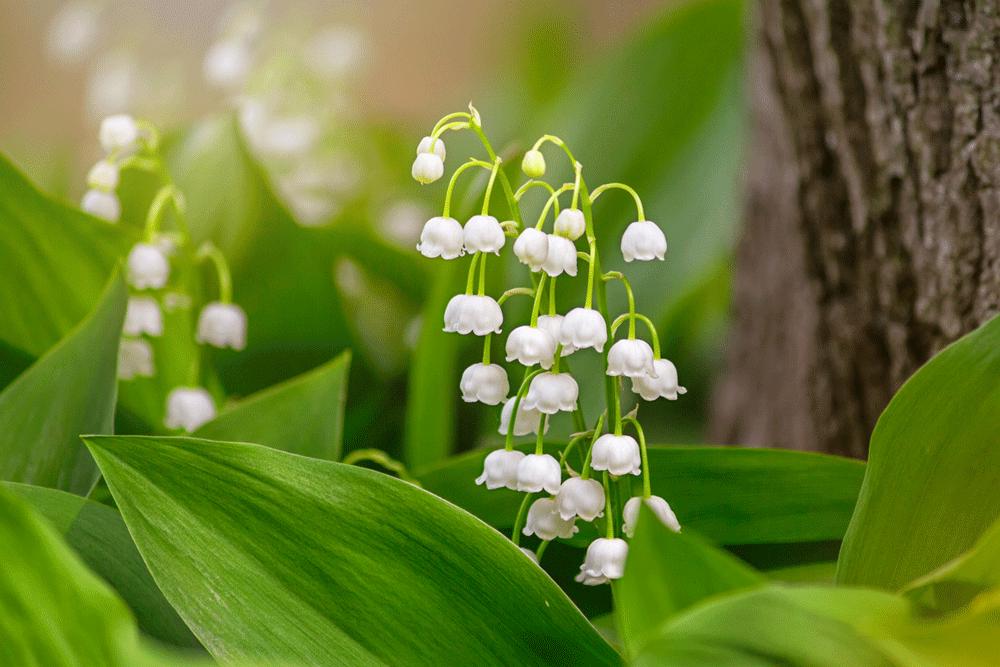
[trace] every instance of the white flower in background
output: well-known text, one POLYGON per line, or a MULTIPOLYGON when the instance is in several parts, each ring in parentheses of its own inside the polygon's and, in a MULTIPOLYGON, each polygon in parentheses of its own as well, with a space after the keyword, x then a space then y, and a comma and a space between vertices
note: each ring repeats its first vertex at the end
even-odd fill
POLYGON ((99 140, 102 147, 108 154, 115 153, 130 153, 136 149, 140 135, 140 131, 138 125, 132 116, 125 114, 117 114, 106 117, 101 123, 99 133, 99 140))
POLYGON ((579 394, 579 388, 575 379, 569 373, 556 373, 546 372, 535 376, 532 380, 522 402, 528 409, 536 409, 542 413, 551 415, 561 411, 573 412, 576 408, 576 404, 579 394))
POLYGON ((182 429, 188 432, 193 432, 201 426, 215 418, 216 412, 214 402, 210 394, 204 389, 200 387, 179 387, 172 390, 167 397, 167 409, 164 423, 168 429, 182 429))
POLYGON ((258 119, 257 135, 254 144, 258 151, 267 156, 278 158, 299 158, 311 150, 319 139, 322 128, 317 119, 307 113, 298 115, 276 116, 267 115, 262 122, 258 119))
POLYGON ((549 242, 549 236, 541 231, 530 227, 523 230, 513 244, 513 252, 520 262, 526 265, 533 271, 538 271, 542 269, 548 254, 549 242))
POLYGON ((364 34, 354 26, 340 25, 323 28, 308 40, 304 48, 304 55, 307 65, 320 75, 329 79, 338 79, 343 78, 357 71, 362 64, 365 54, 366 40, 364 34))
POLYGON ((557 509, 555 500, 551 498, 539 498, 533 502, 528 511, 526 521, 522 533, 526 536, 534 535, 543 540, 552 540, 558 537, 565 538, 570 538, 579 531, 573 518, 565 519, 561 516, 557 509))
POLYGON ((599 437, 593 446, 591 464, 594 470, 608 471, 612 475, 619 476, 628 474, 637 475, 641 474, 641 455, 639 445, 635 439, 627 435, 616 435, 608 433, 599 437))
POLYGON ((163 316, 159 304, 155 299, 148 297, 129 297, 124 320, 123 330, 126 335, 134 336, 147 335, 155 337, 161 336, 163 332, 163 316))
POLYGON ((539 560, 537 554, 533 551, 524 547, 520 547, 520 550, 536 564, 539 564, 539 560))
POLYGON ((653 362, 653 366, 656 377, 640 376, 632 378, 632 389, 645 400, 652 401, 662 397, 671 400, 676 400, 679 394, 683 394, 687 392, 686 388, 678 384, 677 369, 673 363, 665 359, 658 359, 653 362))
MULTIPOLYGON (((525 408, 523 398, 518 407, 518 411, 513 433, 516 436, 521 436, 533 433, 537 433, 537 429, 540 422, 541 414, 538 410, 525 408)), ((511 415, 516 398, 509 398, 502 408, 498 432, 502 435, 506 436, 509 428, 511 415)), ((547 434, 549 428, 549 424, 546 420, 545 431, 547 434)))
POLYGON ((416 152, 417 156, 422 154, 431 153, 437 156, 443 162, 446 158, 446 147, 442 139, 439 138, 435 141, 431 136, 426 136, 421 139, 418 145, 416 152))
POLYGON ((463 228, 458 221, 450 217, 436 216, 426 222, 420 235, 420 241, 416 247, 423 256, 430 258, 440 257, 447 260, 458 258, 464 254, 464 246, 465 240, 463 228))
POLYGON ((548 249, 542 268, 549 276, 556 277, 563 273, 573 276, 577 276, 577 251, 573 242, 566 238, 550 234, 548 238, 548 249))
POLYGON ((494 216, 486 215, 473 215, 464 227, 464 244, 467 251, 472 252, 492 252, 498 255, 505 243, 505 236, 504 231, 499 222, 494 216))
POLYGON ((646 220, 631 223, 625 231, 621 240, 621 250, 626 263, 635 260, 646 261, 656 259, 663 260, 667 249, 667 240, 661 229, 655 223, 646 220))
POLYGON ((517 490, 517 473, 519 463, 525 456, 521 451, 500 449, 492 452, 485 457, 483 472, 474 482, 478 485, 485 485, 487 489, 507 488, 513 490, 517 490))
POLYGON ((340 211, 340 205, 327 193, 290 190, 279 184, 279 188, 293 215, 294 220, 301 226, 307 228, 324 226, 332 223, 334 218, 340 211))
POLYGON ((461 377, 460 386, 463 400, 467 402, 480 402, 490 405, 498 405, 505 400, 510 387, 505 369, 497 364, 490 364, 476 363, 466 368, 461 377))
POLYGON ((357 298, 363 295, 367 287, 367 281, 363 271, 356 263, 349 259, 342 257, 337 261, 334 272, 335 277, 335 281, 342 294, 353 298, 357 298))
POLYGON ((106 191, 111 191, 116 189, 119 183, 119 166, 110 160, 100 160, 92 166, 87 175, 86 181, 89 188, 106 191))
POLYGON ((92 65, 87 82, 86 105, 90 119, 99 119, 132 107, 139 94, 142 82, 136 63, 125 53, 116 53, 103 56, 92 65))
POLYGON ((146 243, 137 243, 131 250, 127 259, 127 270, 128 282, 137 289, 160 289, 166 284, 170 271, 169 263, 162 251, 158 246, 146 243))
POLYGON ((607 324, 601 313, 594 309, 577 307, 569 311, 562 322, 559 335, 559 340, 564 347, 569 346, 575 349, 584 349, 590 347, 601 353, 607 340, 607 324))
POLYGON ((207 52, 203 61, 203 74, 207 82, 214 86, 227 89, 237 89, 244 84, 250 71, 253 58, 250 45, 241 39, 225 39, 212 45, 207 52))
POLYGON ((539 364, 546 369, 550 368, 553 362, 557 343, 548 331, 540 327, 533 327, 526 325, 520 325, 509 334, 505 344, 506 358, 508 362, 516 360, 523 365, 528 366, 539 364))
MULTIPOLYGON (((675 532, 681 532, 681 527, 676 516, 665 499, 654 495, 645 499, 645 504, 667 528, 675 532)), ((632 497, 626 503, 623 509, 623 530, 628 537, 634 537, 634 533, 639 514, 640 504, 643 500, 641 497, 632 497)))
POLYGON ((555 499, 560 516, 566 520, 570 520, 578 516, 585 521, 589 522, 603 515, 605 507, 605 496, 602 484, 594 479, 583 479, 579 477, 570 477, 564 481, 555 499))
POLYGON ((460 294, 453 297, 446 307, 444 317, 444 332, 456 332, 464 335, 472 333, 478 336, 484 336, 491 333, 500 333, 503 320, 503 315, 499 305, 492 297, 460 294))
POLYGON ((382 232, 389 238, 401 245, 409 247, 419 239, 424 223, 427 219, 424 206, 415 201, 404 200, 392 203, 386 208, 378 219, 382 232))
POLYGON ((81 200, 81 209, 86 212, 94 216, 105 220, 109 222, 118 222, 121 214, 121 207, 119 199, 114 192, 109 192, 95 189, 91 189, 86 192, 81 200))
POLYGON ((575 580, 586 585, 599 585, 614 579, 619 579, 623 576, 628 553, 628 545, 625 540, 617 538, 598 538, 589 545, 580 571, 575 580))
POLYGON ((554 223, 554 233, 559 236, 565 237, 573 241, 577 240, 585 232, 586 226, 584 215, 579 209, 573 208, 564 208, 558 215, 554 223))
MULTIPOLYGON (((538 317, 538 328, 542 329, 548 332, 558 344, 563 321, 563 315, 542 315, 538 317)), ((561 350, 560 357, 567 357, 578 349, 572 345, 563 343, 561 350)))
POLYGON ((561 477, 561 469, 558 461, 549 454, 529 454, 519 461, 517 471, 517 491, 533 493, 544 490, 551 494, 557 493, 560 487, 561 477))
POLYGON ((55 60, 67 64, 78 63, 88 56, 92 50, 99 32, 100 24, 99 19, 100 7, 98 3, 86 0, 66 2, 60 8, 49 24, 47 39, 47 51, 55 60))
POLYGON ((142 339, 133 339, 123 338, 120 343, 119 349, 117 375, 119 379, 130 380, 136 377, 152 377, 154 373, 153 350, 149 343, 142 339))
POLYGON ((411 170, 412 177, 418 182, 422 184, 429 184, 435 182, 443 176, 444 170, 444 165, 442 159, 437 155, 433 153, 419 153, 413 163, 411 170))
POLYGON ((207 344, 220 348, 228 347, 239 351, 246 347, 247 316, 240 306, 230 303, 210 302, 204 306, 200 313, 197 325, 196 339, 199 344, 207 344))
POLYGON ((651 348, 643 339, 624 339, 616 342, 609 351, 607 375, 612 376, 624 376, 633 378, 642 377, 655 377, 656 373, 653 362, 653 353, 651 348))
POLYGON ((544 156, 541 151, 533 149, 526 152, 521 164, 522 170, 529 178, 540 178, 544 176, 546 171, 546 165, 544 156))

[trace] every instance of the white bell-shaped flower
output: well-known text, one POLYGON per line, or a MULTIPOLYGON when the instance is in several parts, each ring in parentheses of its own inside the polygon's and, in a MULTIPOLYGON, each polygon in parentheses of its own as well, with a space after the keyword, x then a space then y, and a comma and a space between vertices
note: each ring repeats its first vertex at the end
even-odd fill
POLYGON ((86 191, 81 201, 81 209, 86 212, 94 216, 105 220, 109 222, 118 222, 121 215, 121 205, 119 200, 115 193, 107 191, 95 189, 91 189, 86 191))
POLYGON ((545 414, 554 414, 560 411, 572 412, 576 409, 576 405, 579 394, 579 388, 575 379, 569 373, 557 373, 545 372, 534 377, 522 402, 530 409, 536 409, 545 414))
POLYGON ((589 308, 578 307, 569 311, 563 320, 560 331, 559 340, 564 347, 569 346, 575 349, 584 349, 590 347, 601 353, 607 340, 607 323, 599 311, 589 308))
MULTIPOLYGON (((515 421, 513 434, 516 436, 522 436, 531 433, 537 434, 537 429, 540 422, 541 414, 538 410, 525 408, 523 398, 518 407, 518 413, 515 421)), ((510 422, 511 415, 516 398, 510 398, 504 405, 501 412, 500 421, 498 432, 506 437, 510 422)), ((547 434, 549 428, 549 424, 546 420, 545 431, 547 434)))
POLYGON ((155 299, 148 297, 132 297, 128 299, 124 321, 123 330, 126 335, 134 336, 147 335, 155 337, 161 336, 163 332, 163 315, 159 304, 155 299))
POLYGON ((519 461, 517 471, 517 490, 530 493, 539 492, 543 490, 551 494, 557 493, 560 487, 561 477, 561 469, 559 463, 553 456, 546 454, 529 454, 519 461))
POLYGON ((432 153, 438 157, 439 157, 442 162, 446 159, 446 147, 444 142, 440 137, 435 141, 432 137, 426 136, 421 139, 418 145, 416 153, 419 155, 423 153, 432 153))
POLYGON ((490 364, 476 363, 466 368, 461 377, 460 386, 463 400, 467 402, 480 402, 489 405, 497 405, 505 400, 509 389, 508 377, 504 368, 496 364, 490 364))
POLYGON ((537 229, 529 227, 523 230, 514 242, 513 249, 515 255, 521 263, 525 264, 533 271, 541 270, 548 254, 549 242, 549 235, 537 229))
POLYGON ((545 497, 535 500, 529 508, 525 524, 522 533, 526 536, 534 535, 543 540, 552 540, 558 537, 565 538, 570 538, 579 530, 575 523, 575 518, 565 519, 560 515, 554 499, 545 497))
POLYGON ((411 173, 412 177, 418 182, 422 184, 429 184, 435 182, 443 176, 444 170, 444 165, 442 159, 437 155, 433 153, 419 153, 415 159, 412 166, 411 173))
POLYGON ((628 545, 625 540, 618 538, 598 538, 589 545, 580 571, 575 580, 586 585, 599 585, 614 579, 619 579, 623 576, 628 553, 628 545))
POLYGON ((627 435, 616 435, 608 433, 599 437, 593 447, 591 457, 591 467, 595 470, 608 471, 611 475, 619 476, 628 474, 637 475, 641 474, 641 458, 640 447, 635 439, 627 435))
POLYGON ((130 380, 136 377, 152 377, 155 373, 153 351, 147 340, 122 338, 119 348, 117 374, 119 379, 130 380))
POLYGON ((687 392, 686 388, 678 384, 677 369, 673 363, 665 359, 658 359, 653 362, 654 371, 657 377, 642 376, 632 377, 632 389, 645 400, 652 401, 662 397, 671 400, 676 400, 679 394, 683 394, 687 392))
POLYGON ((86 181, 89 188, 106 191, 107 192, 116 189, 119 183, 119 166, 110 160, 100 160, 92 166, 88 173, 86 181))
POLYGON ((473 215, 464 227, 464 246, 470 252, 492 252, 498 254, 505 244, 505 236, 504 231, 499 222, 494 216, 486 215, 473 215))
POLYGON ((557 343, 550 333, 541 327, 533 327, 526 325, 520 325, 509 334, 505 344, 506 358, 508 362, 516 360, 523 365, 528 366, 539 364, 546 369, 550 368, 553 362, 557 343))
POLYGON ((216 410, 212 396, 202 387, 179 387, 172 390, 167 397, 167 409, 164 423, 168 429, 182 429, 188 432, 192 432, 216 417, 216 410))
MULTIPOLYGON (((644 500, 646 505, 664 525, 674 532, 681 532, 681 527, 676 516, 665 499, 654 495, 644 500)), ((623 531, 629 538, 633 537, 639 514, 640 504, 644 499, 637 496, 629 499, 625 504, 623 510, 623 531)))
POLYGON ((615 342, 609 351, 607 375, 612 376, 622 376, 634 378, 641 377, 655 377, 656 373, 653 362, 653 352, 651 348, 643 339, 624 339, 615 342))
MULTIPOLYGON (((564 317, 558 314, 556 315, 540 315, 538 319, 538 328, 542 329, 548 332, 558 344, 564 317)), ((565 357, 575 352, 577 348, 571 344, 562 343, 560 356, 565 357)))
POLYGON ((420 236, 420 240, 416 247, 421 254, 429 258, 456 259, 464 254, 464 235, 462 226, 458 221, 450 217, 437 216, 430 219, 425 223, 420 236))
POLYGON ((560 236, 549 234, 548 239, 548 249, 542 268, 549 276, 556 277, 563 273, 572 276, 577 276, 577 253, 576 246, 568 239, 560 236))
POLYGON ((625 231, 621 240, 621 250, 626 263, 635 260, 646 261, 656 259, 663 260, 667 249, 667 240, 662 230, 655 223, 646 220, 631 223, 625 231))
POLYGON ((546 171, 546 165, 544 156, 542 152, 536 149, 533 149, 526 152, 522 160, 521 169, 529 178, 540 178, 544 176, 546 171))
POLYGON ((460 294, 453 297, 446 307, 444 317, 444 332, 459 333, 464 335, 472 333, 478 336, 484 336, 491 333, 500 333, 503 320, 503 315, 499 305, 493 298, 486 296, 468 295, 460 294))
POLYGON ((222 88, 233 89, 243 85, 251 68, 253 57, 249 44, 243 39, 225 39, 212 45, 207 52, 203 61, 202 68, 205 79, 210 85, 222 88))
POLYGON ((554 223, 554 234, 564 237, 574 241, 584 234, 586 227, 584 214, 579 209, 573 208, 565 208, 560 211, 554 223))
POLYGON ((506 488, 517 491, 518 471, 518 465, 525 456, 521 451, 500 449, 492 452, 485 457, 483 472, 474 482, 478 485, 485 484, 486 488, 492 490, 500 488, 506 488))
POLYGON ((537 554, 533 550, 523 547, 519 547, 522 553, 523 553, 529 558, 536 564, 539 564, 539 560, 537 554))
POLYGON ((207 344, 220 348, 228 347, 238 351, 246 347, 247 316, 241 307, 233 303, 210 302, 204 306, 200 313, 197 325, 196 339, 199 344, 207 344))
POLYGON ((585 479, 578 477, 570 477, 564 481, 556 497, 556 502, 559 513, 563 519, 568 520, 578 516, 585 521, 592 521, 596 518, 603 516, 605 505, 605 496, 602 484, 594 479, 585 479))
POLYGON ((127 259, 127 270, 128 282, 137 289, 160 289, 165 285, 169 277, 170 265, 162 250, 156 245, 144 243, 137 243, 131 250, 127 259))
POLYGON ((131 153, 136 149, 140 134, 139 126, 131 115, 124 114, 117 114, 106 117, 102 122, 99 131, 99 140, 104 151, 110 154, 114 153, 123 154, 131 153))

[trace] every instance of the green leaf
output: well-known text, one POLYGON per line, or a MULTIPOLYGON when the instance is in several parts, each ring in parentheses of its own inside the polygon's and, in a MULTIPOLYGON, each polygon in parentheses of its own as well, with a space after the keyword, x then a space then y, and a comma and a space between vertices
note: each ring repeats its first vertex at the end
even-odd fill
POLYGON ((133 239, 120 228, 54 201, 38 190, 0 153, 0 314, 0 339, 6 344, 36 358, 65 336, 97 303, 118 258, 126 252, 133 239))
POLYGON ((996 317, 944 349, 914 374, 895 395, 879 419, 872 434, 868 467, 856 510, 843 543, 837 577, 839 583, 898 589, 968 550, 1000 516, 1000 377, 1000 317, 996 317))
POLYGON ((351 353, 345 352, 335 359, 312 371, 262 391, 236 403, 224 411, 215 419, 200 428, 195 435, 206 439, 251 442, 315 458, 338 460, 341 454, 344 410, 351 353))
POLYGON ((766 581, 764 577, 734 557, 704 542, 693 535, 675 533, 662 524, 646 507, 642 507, 634 538, 630 543, 625 577, 615 585, 616 611, 619 631, 630 654, 636 654, 641 646, 665 621, 704 599, 734 591, 763 585, 766 581))
POLYGON ((6 482, 2 486, 28 503, 51 523, 87 566, 115 589, 135 615, 140 629, 147 634, 169 644, 192 648, 200 645, 158 589, 134 545, 127 529, 119 514, 115 509, 73 494, 42 487, 6 482))
POLYGON ((103 296, 94 310, 75 330, 43 356, 0 393, 0 479, 54 487, 86 495, 98 478, 97 467, 77 437, 82 433, 110 433, 112 429, 116 392, 118 343, 126 305, 127 291, 121 276, 116 274, 107 285, 103 296))
MULTIPOLYGON (((666 497, 683 525, 717 543, 731 545, 840 540, 849 521, 864 471, 864 464, 851 459, 796 451, 732 447, 680 446, 650 446, 649 455, 653 493, 666 497)), ((438 465, 416 471, 415 475, 426 489, 464 508, 492 525, 502 529, 511 527, 522 496, 512 491, 486 489, 473 483, 482 470, 482 462, 488 452, 480 450, 452 458, 438 465)))
POLYGON ((478 662, 520 664, 554 663, 615 664, 617 656, 552 581, 511 543, 469 515, 411 485, 365 469, 293 455, 256 445, 191 439, 108 436, 86 439, 106 478, 122 515, 160 588, 213 656, 220 658, 295 659, 309 663, 474 664, 478 662))

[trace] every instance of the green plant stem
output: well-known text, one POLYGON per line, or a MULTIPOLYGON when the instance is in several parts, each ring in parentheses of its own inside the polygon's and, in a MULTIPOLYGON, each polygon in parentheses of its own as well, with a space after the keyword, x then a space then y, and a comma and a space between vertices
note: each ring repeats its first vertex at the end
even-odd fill
POLYGON ((442 216, 446 218, 450 217, 451 203, 454 189, 459 176, 470 168, 479 167, 492 170, 493 166, 489 163, 479 160, 471 159, 458 167, 453 173, 446 190, 442 216))
POLYGON ((637 212, 638 220, 645 221, 644 209, 640 198, 637 192, 631 187, 622 183, 614 182, 601 185, 596 188, 590 196, 591 203, 595 202, 601 194, 610 189, 620 189, 629 193, 632 197, 635 203, 637 212))
POLYGON ((538 318, 542 296, 544 292, 545 283, 548 276, 544 272, 540 276, 538 285, 536 289, 535 297, 531 313, 530 326, 537 327, 538 318))
POLYGON ((606 524, 606 537, 609 539, 614 539, 615 535, 614 517, 612 507, 609 479, 609 473, 605 471, 603 474, 603 483, 605 494, 605 502, 606 508, 605 512, 606 524))
POLYGON ((654 355, 654 359, 660 359, 660 344, 658 334, 652 321, 645 315, 638 313, 632 315, 625 313, 617 317, 612 324, 611 329, 612 338, 616 331, 625 320, 632 318, 641 321, 645 324, 652 340, 652 346, 654 355))
POLYGON ((651 495, 651 483, 646 441, 643 429, 636 418, 631 416, 624 419, 633 426, 637 434, 640 447, 643 482, 643 497, 648 499, 651 495))
POLYGON ((602 276, 602 281, 619 280, 625 288, 628 302, 628 311, 629 321, 628 340, 635 340, 635 323, 636 315, 634 294, 630 282, 625 275, 618 271, 609 271, 602 276))
POLYGON ((564 184, 557 189, 553 190, 542 209, 536 224, 535 229, 542 230, 546 218, 550 209, 553 208, 553 219, 558 216, 559 211, 558 196, 572 188, 572 184, 564 184))
POLYGON ((603 412, 599 417, 594 429, 591 441, 586 455, 581 473, 581 479, 589 479, 591 472, 591 466, 590 468, 593 446, 602 433, 602 428, 604 424, 605 415, 603 412))
POLYGON ((226 259, 220 250, 210 241, 206 241, 200 246, 196 256, 197 261, 210 260, 215 268, 219 287, 219 301, 224 304, 232 303, 232 283, 231 274, 226 259))
POLYGON ((481 255, 479 272, 478 295, 483 297, 485 294, 486 267, 488 256, 484 251, 481 255))
POLYGON ((545 427, 548 415, 544 413, 540 414, 538 427, 536 437, 535 449, 534 454, 539 455, 544 454, 544 439, 545 427))
POLYGON ((515 397, 505 439, 505 448, 508 452, 513 449, 514 429, 517 419, 520 404, 530 385, 530 381, 536 376, 544 371, 541 368, 534 371, 530 371, 526 369, 524 377, 515 397))
POLYGON ((614 434, 619 437, 622 433, 622 419, 620 393, 620 381, 619 377, 615 376, 611 378, 613 382, 614 424, 614 434))
MULTIPOLYGON (((520 211, 509 180, 503 170, 499 170, 499 176, 510 210, 512 216, 517 223, 519 227, 523 226, 520 211)), ((472 130, 476 133, 488 154, 491 161, 495 161, 498 157, 481 127, 474 120, 469 123, 472 130)))
POLYGON ((475 273, 481 253, 477 252, 473 255, 468 271, 465 294, 470 295, 472 294, 474 285, 475 273))
POLYGON ((392 458, 385 452, 379 449, 370 448, 357 450, 352 451, 343 458, 342 463, 349 465, 355 465, 361 462, 372 462, 394 473, 401 479, 419 487, 423 485, 416 478, 411 475, 405 465, 401 462, 392 458))
POLYGON ((535 493, 527 493, 522 501, 516 516, 511 539, 515 546, 519 546, 521 533, 528 508, 535 493))
POLYGON ((551 541, 542 541, 536 551, 536 557, 540 565, 542 557, 547 548, 551 541))
POLYGON ((483 207, 482 205, 481 215, 488 215, 491 196, 497 174, 501 164, 501 160, 498 156, 494 161, 490 176, 484 196, 483 207))

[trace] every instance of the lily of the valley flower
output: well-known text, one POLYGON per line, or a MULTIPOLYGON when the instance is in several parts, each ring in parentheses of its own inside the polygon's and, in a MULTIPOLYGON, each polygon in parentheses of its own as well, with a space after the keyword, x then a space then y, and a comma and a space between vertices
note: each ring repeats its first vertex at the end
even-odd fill
POLYGON ((517 468, 517 490, 530 493, 539 492, 543 490, 551 494, 556 494, 560 488, 561 476, 561 470, 559 462, 549 454, 530 454, 521 459, 517 468))
MULTIPOLYGON (((541 315, 538 319, 538 328, 545 330, 552 336, 553 340, 559 342, 560 334, 564 319, 562 315, 541 315)), ((577 348, 571 344, 566 344, 563 341, 560 356, 565 357, 575 352, 577 348)))
POLYGON ((130 380, 136 377, 152 377, 155 373, 153 351, 147 340, 123 338, 120 343, 119 350, 117 373, 119 379, 130 380))
POLYGON ((561 516, 556 506, 556 501, 551 498, 539 498, 533 502, 528 511, 526 522, 522 531, 525 536, 535 535, 543 540, 552 540, 558 537, 565 538, 572 537, 579 530, 575 523, 573 518, 565 519, 561 516))
POLYGON ((81 201, 81 209, 90 214, 110 222, 118 222, 121 215, 121 205, 119 200, 115 193, 107 191, 95 189, 89 189, 84 195, 81 201))
MULTIPOLYGON (((514 424, 513 436, 521 436, 533 433, 537 433, 537 429, 540 422, 541 413, 535 409, 530 409, 526 408, 522 399, 518 407, 517 417, 514 424)), ((502 435, 507 435, 514 404, 516 399, 511 397, 504 405, 501 412, 500 421, 498 432, 502 435)), ((545 424, 545 432, 547 432, 549 427, 548 419, 545 424)))
POLYGON ((419 153, 414 160, 411 172, 412 177, 418 182, 422 184, 429 184, 434 182, 441 178, 444 172, 444 165, 442 159, 437 155, 433 153, 419 153))
POLYGON ((577 250, 572 241, 561 236, 550 234, 548 238, 548 249, 546 257, 541 267, 550 277, 556 277, 564 273, 571 276, 577 276, 577 250))
POLYGON ((104 151, 109 154, 115 153, 122 154, 132 153, 136 148, 140 135, 139 126, 131 115, 124 114, 116 114, 105 118, 100 125, 99 134, 99 140, 104 151))
POLYGON ((509 335, 505 344, 506 358, 508 362, 516 360, 523 365, 528 366, 538 364, 547 369, 551 367, 557 345, 555 340, 549 332, 540 327, 533 327, 526 325, 521 325, 513 330, 509 335))
POLYGON ((425 257, 432 258, 440 257, 448 260, 458 258, 464 254, 464 235, 462 226, 456 219, 448 217, 438 216, 430 219, 424 225, 417 248, 425 257))
POLYGON ((192 432, 216 417, 216 410, 212 396, 202 387, 179 387, 172 390, 167 397, 167 409, 164 423, 168 429, 182 429, 188 432, 192 432))
POLYGON ((446 147, 444 141, 439 138, 435 141, 431 136, 424 136, 418 144, 416 153, 419 155, 425 153, 432 153, 438 157, 439 157, 442 162, 446 159, 446 147))
POLYGON ((526 152, 522 160, 521 168, 524 173, 531 178, 540 178, 544 176, 546 171, 546 165, 544 156, 542 152, 536 149, 533 149, 526 152))
POLYGON ((647 401, 652 401, 662 397, 671 400, 676 400, 679 394, 683 394, 687 392, 686 388, 678 384, 677 369, 673 363, 665 359, 658 359, 653 362, 653 366, 656 377, 640 376, 632 378, 632 390, 647 401))
POLYGON ((100 160, 92 166, 88 173, 86 181, 88 186, 93 189, 102 190, 107 192, 116 189, 119 183, 119 168, 114 162, 107 160, 100 160))
POLYGON ((518 480, 518 465, 525 456, 521 451, 500 449, 490 453, 485 457, 483 472, 475 481, 477 485, 485 485, 487 489, 507 488, 513 490, 517 490, 518 480))
POLYGON ((503 247, 506 239, 504 231, 499 222, 494 216, 486 215, 473 215, 466 224, 463 231, 464 245, 468 252, 492 252, 498 254, 503 247))
POLYGON ((641 455, 639 445, 635 439, 627 435, 616 435, 608 433, 599 437, 593 447, 591 465, 594 470, 607 470, 611 475, 619 476, 628 474, 637 475, 641 474, 641 455))
POLYGON ((656 373, 653 362, 653 352, 648 343, 640 339, 623 339, 614 343, 608 354, 608 361, 607 376, 622 376, 634 378, 641 377, 655 377, 656 373))
POLYGON ((547 258, 549 246, 549 235, 539 230, 530 227, 522 231, 513 244, 513 251, 520 262, 526 265, 533 271, 541 270, 547 258))
POLYGON ((165 286, 169 276, 170 270, 169 262, 159 247, 146 243, 137 243, 131 250, 127 259, 127 273, 129 283, 137 289, 159 289, 165 286))
POLYGON ((246 343, 247 317, 242 308, 235 304, 230 303, 212 302, 205 305, 199 316, 196 335, 197 342, 220 348, 228 347, 237 350, 245 349, 246 343))
POLYGON ((561 411, 571 412, 575 410, 579 392, 579 388, 575 379, 568 373, 556 373, 546 372, 533 377, 523 401, 524 405, 530 409, 536 409, 542 413, 551 415, 561 411))
POLYGON ((603 515, 605 507, 605 496, 603 487, 600 482, 593 479, 583 479, 579 477, 570 477, 564 481, 555 499, 560 516, 565 520, 570 520, 577 516, 588 522, 603 515))
POLYGON ((586 227, 585 219, 583 214, 579 209, 573 208, 567 208, 560 211, 554 223, 554 231, 556 235, 564 237, 574 241, 581 237, 585 231, 586 227))
POLYGON ((631 223, 624 233, 621 240, 621 250, 626 263, 634 260, 647 261, 655 259, 663 260, 667 249, 667 240, 662 230, 653 222, 646 220, 631 223))
POLYGON ((492 297, 460 294, 453 297, 446 307, 444 317, 444 332, 467 334, 471 333, 478 336, 484 336, 491 333, 500 333, 503 320, 503 315, 499 305, 492 297))
POLYGON ((589 545, 580 571, 575 580, 586 585, 598 585, 623 577, 628 551, 628 544, 623 539, 615 538, 598 538, 589 545))
POLYGON ((639 514, 640 505, 643 501, 647 506, 662 523, 674 532, 681 532, 681 527, 676 516, 665 499, 654 495, 648 498, 632 497, 626 503, 623 509, 623 530, 628 537, 634 537, 634 533, 639 514))
POLYGON ((147 335, 155 337, 161 336, 163 332, 163 315, 159 304, 155 299, 148 297, 132 297, 128 299, 124 321, 123 330, 126 335, 134 336, 147 335))
POLYGON ((505 400, 509 389, 508 377, 504 368, 496 364, 490 364, 476 363, 466 368, 461 377, 460 386, 463 400, 467 402, 480 402, 489 405, 497 405, 505 400))
POLYGON ((584 349, 590 347, 601 353, 607 340, 607 325, 603 316, 595 309, 578 307, 569 311, 563 320, 559 335, 559 341, 564 347, 569 346, 575 349, 584 349))

